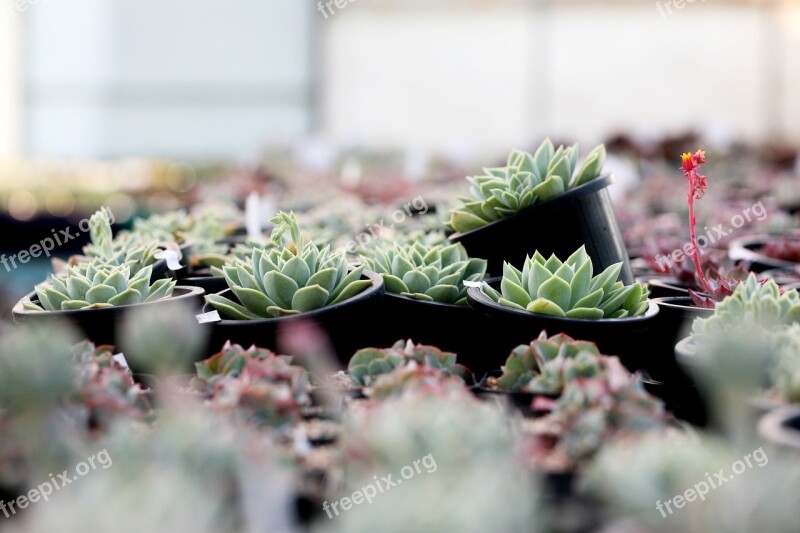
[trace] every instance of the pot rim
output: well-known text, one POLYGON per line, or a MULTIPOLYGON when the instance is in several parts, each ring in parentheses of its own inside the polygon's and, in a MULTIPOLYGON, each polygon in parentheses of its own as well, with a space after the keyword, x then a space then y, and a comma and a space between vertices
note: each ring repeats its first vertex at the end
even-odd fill
POLYGON ((607 174, 598 177, 591 181, 569 191, 563 193, 546 201, 532 205, 512 215, 501 218, 478 228, 465 232, 454 233, 447 238, 453 242, 458 242, 462 239, 467 238, 491 227, 506 222, 522 215, 527 214, 538 208, 546 208, 557 204, 561 202, 566 203, 571 203, 583 197, 604 189, 614 183, 616 178, 613 174, 607 174))
POLYGON ((433 301, 420 300, 387 291, 383 293, 385 297, 398 299, 398 300, 407 302, 424 304, 433 307, 439 307, 447 309, 470 309, 469 305, 466 303, 462 305, 433 301))
POLYGON ((660 306, 675 308, 689 308, 708 315, 709 316, 714 313, 714 309, 701 308, 694 304, 694 302, 690 296, 667 296, 651 300, 660 306), (682 305, 683 301, 692 305, 682 305))
POLYGON ((755 234, 738 238, 731 241, 729 247, 729 256, 734 260, 757 261, 775 268, 787 269, 791 271, 794 271, 800 268, 800 263, 797 263, 771 257, 757 251, 751 249, 747 246, 761 245, 762 246, 771 240, 776 239, 789 238, 800 242, 800 237, 790 236, 781 236, 766 234, 755 234))
POLYGON ((109 312, 115 310, 122 310, 135 307, 162 303, 204 295, 205 291, 202 287, 175 285, 171 297, 148 302, 142 302, 134 304, 119 305, 106 308, 85 309, 50 311, 51 310, 37 311, 29 310, 24 308, 25 301, 30 302, 38 301, 38 297, 35 290, 21 298, 12 309, 12 313, 14 317, 48 317, 63 316, 67 317, 78 316, 84 316, 90 312, 97 311, 104 311, 109 312))
MULTIPOLYGON (((243 320, 226 319, 220 314, 221 320, 213 322, 214 325, 237 326, 251 326, 255 324, 288 322, 296 320, 314 318, 324 314, 327 314, 338 309, 342 306, 347 305, 359 300, 375 295, 380 296, 384 289, 383 277, 376 273, 365 269, 362 273, 362 279, 367 278, 373 282, 370 287, 348 299, 334 305, 328 306, 311 311, 289 316, 243 320)), ((217 310, 206 300, 202 309, 202 313, 209 313, 217 310)), ((227 293, 236 298, 230 287, 217 293, 219 295, 224 295, 227 293)))
POLYGON ((791 447, 796 449, 800 448, 800 430, 794 430, 787 428, 787 422, 792 419, 800 418, 800 407, 795 405, 791 406, 779 407, 763 416, 759 421, 758 426, 758 432, 761 437, 769 441, 785 446, 791 447))

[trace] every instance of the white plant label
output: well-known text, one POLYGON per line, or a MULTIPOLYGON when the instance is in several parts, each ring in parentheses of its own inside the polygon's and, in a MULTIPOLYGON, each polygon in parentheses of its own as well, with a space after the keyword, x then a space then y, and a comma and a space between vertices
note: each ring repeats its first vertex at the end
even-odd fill
POLYGON ((182 269, 184 267, 180 263, 177 252, 173 250, 163 250, 157 253, 153 256, 157 259, 166 259, 168 269, 173 270, 173 271, 182 269))
POLYGON ((210 312, 202 314, 196 315, 199 324, 212 323, 222 321, 218 311, 215 310, 210 312))

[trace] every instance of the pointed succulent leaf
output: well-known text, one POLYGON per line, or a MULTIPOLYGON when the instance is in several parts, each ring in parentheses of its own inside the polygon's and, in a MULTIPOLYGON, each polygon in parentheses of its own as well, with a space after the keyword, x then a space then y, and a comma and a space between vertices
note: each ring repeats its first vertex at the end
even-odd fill
POLYGON ((108 303, 114 306, 129 305, 140 303, 142 299, 142 295, 137 289, 129 288, 109 299, 108 303))
POLYGON ((100 284, 94 286, 86 292, 86 301, 91 304, 98 303, 106 303, 117 294, 117 291, 109 285, 100 284))
POLYGON ((312 285, 300 289, 294 294, 291 307, 295 310, 302 312, 310 311, 324 307, 328 300, 329 296, 328 291, 318 285, 312 285))
POLYGON ((527 306, 527 310, 533 313, 542 314, 560 317, 564 317, 565 313, 562 308, 552 301, 544 298, 538 298, 527 306))

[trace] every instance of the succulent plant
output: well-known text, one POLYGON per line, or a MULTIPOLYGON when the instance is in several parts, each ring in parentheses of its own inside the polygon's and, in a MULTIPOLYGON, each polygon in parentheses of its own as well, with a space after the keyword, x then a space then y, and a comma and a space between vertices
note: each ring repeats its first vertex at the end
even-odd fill
POLYGON ((36 326, 0 326, 0 412, 21 410, 30 407, 52 407, 74 392, 74 372, 71 360, 71 347, 77 340, 74 331, 60 323, 36 326))
POLYGON ((732 294, 716 304, 713 315, 706 318, 696 318, 692 325, 692 335, 696 338, 702 336, 722 336, 746 326, 757 324, 769 329, 781 325, 800 321, 800 298, 796 289, 787 290, 783 294, 774 280, 758 281, 755 274, 751 273, 744 282, 738 284, 732 294))
POLYGON ((558 447, 570 461, 577 463, 592 456, 607 441, 621 434, 641 432, 656 429, 663 429, 668 419, 662 402, 645 391, 640 380, 625 369, 616 357, 603 357, 603 372, 593 377, 572 380, 566 383, 562 395, 556 403, 553 413, 549 415, 559 428, 558 447))
POLYGON ((372 270, 382 275, 386 290, 392 293, 420 300, 452 304, 465 304, 467 288, 464 281, 480 281, 485 275, 487 263, 484 259, 469 258, 465 248, 459 243, 446 246, 438 246, 427 247, 418 242, 408 244, 384 243, 375 247, 366 257, 367 263, 372 270))
POLYGON ((593 265, 583 246, 562 263, 554 254, 547 260, 537 251, 532 258, 527 256, 522 271, 505 262, 500 294, 484 281, 481 291, 488 297, 502 305, 535 313, 563 317, 589 319, 633 317, 645 313, 648 308, 648 289, 639 282, 626 286, 617 279, 623 264, 618 263, 608 267, 605 271, 593 277, 593 265))
POLYGON ((90 427, 107 428, 110 422, 117 417, 122 416, 140 418, 146 415, 151 409, 150 401, 139 385, 135 383, 129 370, 114 360, 113 346, 96 346, 88 340, 73 346, 73 362, 76 368, 75 389, 70 402, 73 408, 78 407, 82 409, 90 427))
MULTIPOLYGON (((216 382, 228 377, 237 378, 249 361, 265 361, 280 357, 270 350, 253 346, 247 349, 237 344, 232 344, 229 340, 218 353, 205 360, 195 364, 197 376, 192 381, 202 389, 212 387, 216 382)), ((291 357, 281 357, 286 362, 291 364, 291 357)))
POLYGON ((506 167, 494 168, 484 168, 484 175, 467 178, 471 185, 472 198, 460 198, 464 206, 452 211, 448 226, 455 231, 464 232, 479 228, 494 221, 514 214, 539 202, 543 202, 595 179, 600 175, 606 156, 605 148, 602 144, 590 152, 580 170, 576 173, 578 155, 578 145, 555 148, 550 140, 546 138, 533 155, 516 149, 509 154, 506 167))
MULTIPOLYGON (((89 258, 108 265, 116 266, 124 264, 130 268, 132 274, 136 274, 139 270, 154 263, 157 250, 156 244, 150 243, 137 243, 132 241, 127 237, 123 236, 115 240, 113 237, 111 225, 112 221, 108 211, 104 208, 94 213, 90 218, 89 224, 91 243, 84 247, 83 252, 89 258)), ((71 265, 86 268, 87 261, 83 261, 79 258, 72 258, 71 265)))
POLYGON ((780 399, 787 403, 800 403, 800 325, 792 323, 792 325, 774 334, 774 346, 776 363, 771 373, 774 390, 780 399))
POLYGON ((349 273, 344 251, 332 253, 328 246, 320 250, 312 241, 304 243, 294 214, 281 213, 271 221, 275 224, 272 239, 277 247, 267 250, 254 249, 249 262, 236 259, 233 265, 223 267, 224 275, 229 286, 241 304, 219 295, 206 295, 206 301, 228 318, 245 320, 293 315, 317 309, 350 299, 365 290, 373 282, 361 279, 364 266, 357 267, 349 273), (287 231, 291 236, 290 245, 281 248, 277 246, 287 231))
POLYGON ((422 345, 415 345, 411 340, 405 341, 399 340, 392 347, 387 349, 368 348, 360 350, 354 354, 348 365, 348 371, 353 383, 359 386, 371 386, 379 376, 384 375, 399 367, 413 361, 422 366, 436 369, 441 371, 448 376, 454 375, 466 380, 472 374, 469 370, 461 365, 456 364, 456 354, 442 351, 438 347, 422 345))
POLYGON ((600 352, 594 343, 585 341, 577 341, 566 335, 560 334, 548 338, 544 330, 538 338, 527 345, 520 345, 511 352, 503 368, 503 374, 498 378, 489 380, 491 385, 502 390, 531 392, 536 394, 557 395, 561 393, 565 384, 573 378, 582 378, 595 376, 601 372, 600 352))
POLYGON ((183 244, 189 242, 193 243, 190 260, 193 267, 220 265, 225 264, 225 255, 228 251, 228 245, 218 242, 227 235, 222 220, 214 211, 206 209, 190 215, 184 210, 171 211, 163 214, 152 215, 148 218, 138 219, 134 222, 134 229, 127 235, 133 242, 154 242, 183 244))
POLYGON ((411 361, 407 364, 401 365, 386 373, 376 376, 371 385, 365 390, 365 394, 372 399, 384 399, 398 397, 434 397, 443 399, 458 400, 473 399, 462 377, 445 372, 437 368, 418 364, 416 361, 411 361))
POLYGON ((132 276, 130 270, 126 265, 110 266, 100 263, 91 262, 82 269, 68 266, 64 272, 52 275, 49 280, 35 287, 41 305, 30 303, 26 304, 27 309, 37 311, 49 311, 93 309, 150 302, 170 297, 176 282, 168 279, 162 279, 150 284, 152 266, 144 267, 132 276))
POLYGON ((222 411, 232 411, 245 420, 261 426, 280 427, 296 421, 300 418, 302 408, 312 404, 308 394, 309 374, 304 368, 290 364, 286 358, 277 356, 268 351, 252 348, 246 351, 237 345, 226 344, 222 352, 197 365, 198 376, 193 382, 194 388, 211 396, 210 402, 213 407, 222 411))

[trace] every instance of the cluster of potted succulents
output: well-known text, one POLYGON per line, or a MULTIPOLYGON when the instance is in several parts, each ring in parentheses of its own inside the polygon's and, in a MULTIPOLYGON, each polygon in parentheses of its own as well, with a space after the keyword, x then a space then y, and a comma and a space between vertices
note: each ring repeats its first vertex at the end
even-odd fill
MULTIPOLYGON (((800 401, 800 302, 797 291, 750 272, 754 264, 734 265, 732 257, 700 261, 694 203, 706 189, 703 151, 684 155, 682 169, 689 186, 688 214, 692 253, 671 271, 684 284, 685 300, 653 299, 646 269, 636 281, 607 192, 613 177, 603 174, 605 148, 597 147, 579 164, 578 147, 555 147, 548 139, 532 153, 514 150, 503 166, 468 179, 472 192, 451 212, 446 229, 438 219, 378 231, 353 251, 340 246, 365 226, 331 207, 332 222, 297 198, 272 218, 270 238, 234 239, 214 213, 174 212, 135 222, 132 229, 113 235, 110 214, 101 210, 91 218, 91 243, 20 301, 14 311, 17 331, 0 340, 0 429, 0 494, 12 493, 49 471, 63 471, 91 446, 101 446, 120 459, 117 474, 86 479, 64 499, 78 510, 105 494, 113 510, 129 505, 162 511, 150 493, 119 499, 127 479, 162 487, 176 501, 167 515, 197 531, 293 530, 300 520, 336 530, 371 530, 386 516, 404 513, 403 530, 564 529, 553 524, 558 511, 547 492, 567 481, 566 496, 578 498, 579 480, 610 509, 640 508, 641 499, 618 464, 629 453, 646 477, 637 485, 656 495, 654 484, 678 470, 683 476, 713 463, 673 415, 696 423, 708 403, 724 436, 740 446, 757 427, 744 411, 762 415, 761 434, 785 447, 797 447, 800 415, 791 405, 800 401), (411 482, 348 514, 343 503, 370 494, 366 487, 389 473, 411 482), (55 320, 65 319, 80 331, 70 337, 55 320), (678 343, 685 320, 693 319, 690 338, 678 343), (167 261, 180 257, 183 267, 168 273, 167 261), (147 464, 164 472, 155 483, 147 464), (191 501, 214 503, 200 510, 191 501)), ((791 260, 791 243, 758 250, 791 260)), ((144 512, 133 520, 147 529, 166 526, 144 512)), ((109 529, 103 513, 90 514, 88 528, 109 529)), ((51 528, 44 514, 36 512, 31 523, 43 531, 51 528)), ((733 457, 725 444, 719 456, 733 457)))

